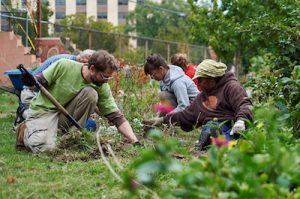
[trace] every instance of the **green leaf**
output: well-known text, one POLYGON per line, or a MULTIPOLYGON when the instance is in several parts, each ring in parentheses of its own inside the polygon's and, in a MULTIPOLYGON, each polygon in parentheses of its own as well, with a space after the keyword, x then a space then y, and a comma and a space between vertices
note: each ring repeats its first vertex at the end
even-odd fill
POLYGON ((287 179, 284 175, 280 175, 276 180, 278 184, 282 186, 282 187, 289 188, 291 183, 289 179, 287 179))
POLYGON ((264 164, 268 163, 271 159, 271 158, 269 154, 255 154, 252 159, 253 159, 254 162, 258 164, 264 164))
POLYGON ((294 81, 292 79, 287 77, 283 77, 282 79, 281 77, 281 81, 283 84, 287 84, 294 81))

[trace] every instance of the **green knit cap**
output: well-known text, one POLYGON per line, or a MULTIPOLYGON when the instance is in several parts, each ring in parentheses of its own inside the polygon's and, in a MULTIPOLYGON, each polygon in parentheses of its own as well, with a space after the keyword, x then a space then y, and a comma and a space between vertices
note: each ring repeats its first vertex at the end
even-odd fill
POLYGON ((219 77, 224 75, 227 68, 227 67, 224 63, 213 61, 215 60, 210 59, 206 59, 200 63, 197 67, 195 74, 193 78, 194 79, 201 77, 213 77, 211 78, 219 77))

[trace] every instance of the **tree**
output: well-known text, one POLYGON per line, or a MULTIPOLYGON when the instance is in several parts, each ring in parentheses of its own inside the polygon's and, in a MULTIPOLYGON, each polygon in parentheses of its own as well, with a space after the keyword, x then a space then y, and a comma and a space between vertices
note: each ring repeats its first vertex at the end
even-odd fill
POLYGON ((299 25, 300 1, 274 0, 261 1, 259 0, 224 0, 219 5, 217 0, 211 0, 209 6, 203 6, 190 0, 189 2, 192 7, 192 14, 190 18, 193 27, 192 31, 193 37, 197 42, 203 42, 208 45, 212 46, 217 53, 220 59, 228 63, 232 63, 235 57, 235 65, 239 66, 240 60, 244 57, 244 63, 247 64, 247 60, 256 55, 268 52, 277 53, 280 51, 282 41, 291 38, 299 37, 299 25))
POLYGON ((113 34, 107 34, 110 33, 114 33, 119 32, 120 34, 123 30, 119 27, 115 27, 110 23, 106 21, 95 21, 92 17, 88 18, 84 15, 77 14, 75 15, 70 15, 61 20, 59 24, 63 26, 63 30, 62 37, 68 37, 76 44, 79 49, 85 49, 89 48, 89 33, 92 37, 92 44, 91 48, 96 49, 105 49, 112 53, 116 51, 118 43, 117 35, 113 34))
MULTIPOLYGON (((50 9, 49 5, 49 1, 43 1, 42 6, 42 21, 46 21, 48 22, 50 17, 53 15, 53 11, 51 10, 50 9)), ((49 36, 48 29, 48 24, 42 24, 42 37, 46 37, 49 36)))
POLYGON ((161 4, 151 2, 147 2, 143 4, 138 4, 135 10, 128 15, 125 27, 125 33, 134 32, 139 36, 147 37, 166 40, 181 42, 186 42, 190 41, 190 30, 191 26, 187 22, 185 18, 189 12, 189 6, 181 0, 163 0, 161 4))
MULTIPOLYGON (((2 6, 9 12, 11 12, 10 16, 19 17, 26 19, 28 13, 28 35, 26 35, 26 25, 27 21, 25 20, 13 19, 9 19, 12 26, 13 31, 17 34, 22 36, 22 41, 24 45, 27 38, 33 50, 35 50, 34 39, 35 39, 37 34, 36 30, 36 24, 34 21, 37 19, 35 18, 36 14, 29 2, 26 6, 26 9, 22 10, 18 9, 18 4, 17 6, 13 6, 11 2, 11 0, 7 0, 9 1, 2 2, 2 6)), ((44 21, 48 21, 49 19, 53 14, 53 13, 50 9, 48 1, 44 2, 43 0, 42 7, 42 20, 44 21)), ((48 36, 48 29, 47 24, 43 24, 42 27, 42 36, 48 36)))
POLYGON ((189 46, 182 44, 177 44, 165 43, 162 41, 156 41, 155 39, 183 43, 188 43, 192 40, 191 37, 192 35, 190 31, 191 29, 191 24, 187 21, 187 17, 190 11, 190 6, 185 2, 181 0, 163 0, 160 4, 148 1, 142 4, 138 4, 135 10, 128 14, 125 27, 125 33, 134 33, 138 36, 143 37, 153 38, 155 40, 141 39, 137 40, 139 46, 147 46, 150 51, 146 53, 148 54, 152 52, 160 54, 167 59, 171 55, 178 52, 189 53, 190 57, 194 57, 191 61, 198 63, 201 58, 201 53, 192 50, 189 46), (196 56, 190 56, 196 54, 196 56))

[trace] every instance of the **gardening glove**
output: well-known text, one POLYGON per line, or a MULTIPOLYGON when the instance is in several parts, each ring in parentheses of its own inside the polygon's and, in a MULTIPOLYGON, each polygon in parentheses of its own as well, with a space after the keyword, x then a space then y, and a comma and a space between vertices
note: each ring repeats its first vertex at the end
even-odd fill
POLYGON ((32 87, 36 84, 34 84, 35 82, 36 81, 32 78, 33 77, 25 73, 22 73, 21 77, 22 79, 22 81, 25 86, 32 87))
POLYGON ((245 130, 246 129, 245 124, 245 122, 243 120, 239 119, 240 120, 236 121, 232 128, 231 133, 230 131, 230 135, 238 134, 245 130))

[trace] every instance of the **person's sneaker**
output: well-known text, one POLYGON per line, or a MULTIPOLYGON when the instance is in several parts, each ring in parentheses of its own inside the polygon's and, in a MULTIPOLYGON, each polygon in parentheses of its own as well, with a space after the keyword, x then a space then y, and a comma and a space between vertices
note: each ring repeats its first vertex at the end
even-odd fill
POLYGON ((26 150, 26 148, 24 144, 24 134, 26 127, 27 127, 25 122, 20 123, 18 126, 17 124, 16 131, 16 149, 17 151, 26 150))

